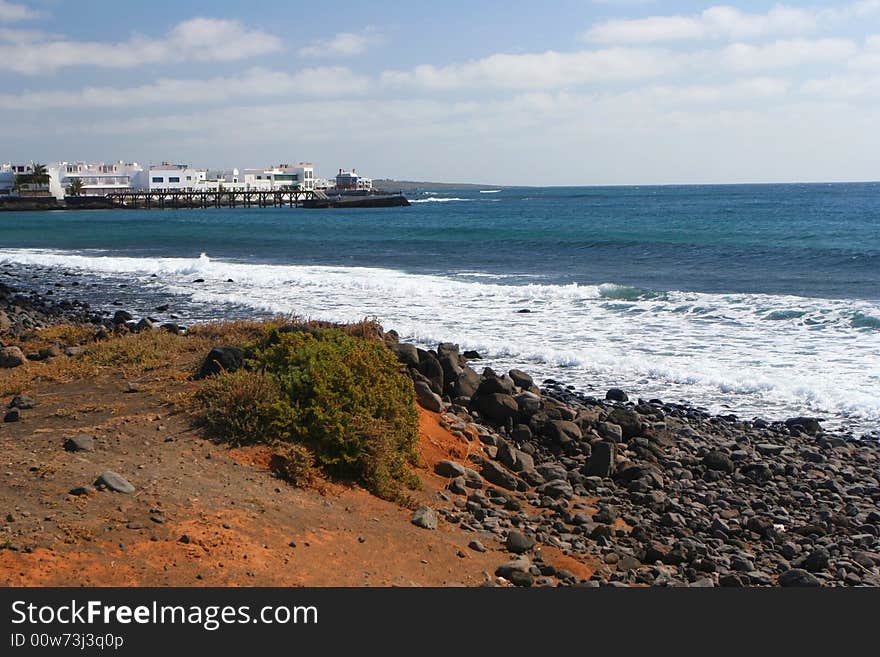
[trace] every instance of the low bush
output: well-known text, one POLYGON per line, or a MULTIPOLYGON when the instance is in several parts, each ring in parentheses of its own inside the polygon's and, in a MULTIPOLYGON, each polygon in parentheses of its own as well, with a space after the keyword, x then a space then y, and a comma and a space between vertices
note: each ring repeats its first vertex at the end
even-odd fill
POLYGON ((280 441, 308 447, 316 464, 335 477, 357 480, 381 498, 406 501, 405 489, 418 486, 418 480, 409 467, 417 462, 418 420, 411 380, 400 373, 396 357, 379 342, 365 336, 371 331, 362 323, 354 336, 342 329, 308 325, 278 327, 245 346, 248 355, 247 370, 222 374, 206 381, 198 394, 202 420, 213 434, 225 436, 234 442, 280 441))

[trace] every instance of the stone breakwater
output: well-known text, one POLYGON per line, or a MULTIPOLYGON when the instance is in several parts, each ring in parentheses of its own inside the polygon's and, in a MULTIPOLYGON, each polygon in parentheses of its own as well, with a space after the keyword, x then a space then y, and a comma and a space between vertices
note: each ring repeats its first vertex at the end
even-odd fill
POLYGON ((441 344, 431 352, 396 342, 392 331, 386 340, 412 378, 420 406, 441 414, 443 424, 461 439, 473 442, 467 462, 442 461, 435 472, 449 480, 436 513, 447 522, 500 539, 515 558, 499 565, 495 575, 520 586, 560 584, 695 586, 879 586, 880 578, 880 444, 827 433, 817 418, 795 417, 783 421, 741 420, 731 415, 714 416, 682 404, 669 404, 657 399, 631 401, 623 390, 611 389, 603 400, 583 395, 553 380, 545 380, 540 387, 524 372, 497 373, 487 368, 480 372, 468 364, 476 354, 460 354, 457 345, 441 344), (545 563, 538 548, 543 544, 598 565, 589 581, 545 563))
MULTIPOLYGON (((880 586, 880 443, 826 432, 818 418, 794 417, 784 421, 742 420, 656 399, 631 401, 625 391, 611 388, 603 399, 586 396, 552 379, 538 383, 519 369, 501 373, 475 367, 480 355, 447 342, 430 351, 400 342, 394 330, 381 336, 412 379, 418 404, 439 415, 441 424, 467 446, 468 459, 439 461, 434 471, 448 482, 432 506, 418 509, 412 521, 428 531, 448 522, 474 534, 471 549, 482 552, 491 538, 501 541, 509 555, 499 560, 494 581, 518 585, 797 586, 880 586), (551 565, 542 555, 550 547, 583 564, 593 564, 589 574, 551 565)), ((16 337, 57 322, 94 323, 96 339, 119 332, 165 330, 178 334, 186 329, 119 310, 112 317, 92 313, 86 303, 55 301, 0 286, 0 331, 11 344, 0 344, 0 368, 18 367, 28 360, 56 357, 62 353, 24 353, 15 343, 16 337)), ((75 356, 77 347, 68 347, 66 356, 75 356)))

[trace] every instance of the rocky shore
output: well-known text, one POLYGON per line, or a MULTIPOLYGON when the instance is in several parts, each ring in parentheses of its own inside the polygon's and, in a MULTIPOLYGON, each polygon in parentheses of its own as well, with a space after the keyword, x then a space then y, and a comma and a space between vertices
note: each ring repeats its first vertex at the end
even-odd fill
MULTIPOLYGON (((444 523, 473 534, 471 551, 484 553, 488 539, 505 546, 490 583, 523 586, 880 586, 880 444, 824 431, 818 418, 796 417, 782 421, 744 420, 731 415, 712 415, 686 405, 630 398, 624 390, 612 389, 602 398, 588 397, 555 380, 534 381, 523 371, 496 372, 479 366, 479 355, 447 342, 430 351, 400 341, 392 330, 383 337, 413 381, 419 405, 438 416, 441 425, 466 446, 466 459, 436 461, 434 471, 446 484, 413 514, 413 523, 431 532, 444 523), (544 556, 550 549, 594 566, 588 574, 553 565, 544 556)), ((1 346, 0 367, 19 367, 27 360, 62 354, 23 354, 13 337, 57 322, 95 323, 97 332, 159 330, 182 332, 181 326, 157 324, 120 310, 112 319, 92 313, 85 304, 50 301, 1 286, 0 291, 0 330, 13 339, 1 346)))

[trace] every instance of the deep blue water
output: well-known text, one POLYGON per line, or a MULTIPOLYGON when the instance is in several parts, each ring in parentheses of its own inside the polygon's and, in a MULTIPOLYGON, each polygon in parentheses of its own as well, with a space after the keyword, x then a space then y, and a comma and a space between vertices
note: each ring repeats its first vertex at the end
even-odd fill
POLYGON ((121 306, 154 317, 160 304, 183 322, 266 313, 289 313, 344 322, 373 316, 406 338, 428 346, 447 339, 481 352, 492 367, 520 367, 540 377, 551 376, 598 395, 615 385, 637 395, 683 401, 745 416, 819 415, 853 432, 878 432, 880 421, 880 184, 864 184, 508 189, 493 194, 459 190, 435 194, 412 192, 410 208, 328 210, 248 209, 0 213, 0 279, 27 276, 27 285, 66 296, 79 296, 107 312, 121 306))
MULTIPOLYGON (((608 281, 642 288, 723 293, 750 292, 836 298, 880 299, 880 183, 866 184, 829 184, 509 189, 493 195, 461 190, 437 194, 433 198, 459 198, 463 201, 419 202, 408 208, 313 211, 282 209, 234 209, 49 213, 0 213, 0 248, 91 249, 113 255, 194 257, 204 252, 218 259, 281 264, 311 264, 382 267, 417 273, 477 272, 534 276, 543 282, 594 284, 608 281)), ((424 201, 432 197, 413 192, 411 200, 424 201)))

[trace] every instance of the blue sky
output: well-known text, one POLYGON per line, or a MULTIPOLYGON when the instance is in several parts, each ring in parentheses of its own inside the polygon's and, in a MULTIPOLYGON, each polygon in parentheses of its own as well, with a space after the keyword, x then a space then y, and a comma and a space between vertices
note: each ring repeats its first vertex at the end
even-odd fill
POLYGON ((600 184, 876 180, 880 173, 880 0, 840 0, 836 2, 665 2, 645 0, 458 2, 282 2, 265 0, 196 2, 156 0, 146 3, 49 0, 0 0, 0 160, 175 160, 206 167, 259 166, 286 161, 313 160, 320 174, 330 175, 339 167, 354 167, 375 177, 516 184, 600 184))

